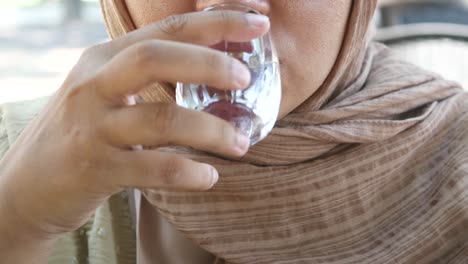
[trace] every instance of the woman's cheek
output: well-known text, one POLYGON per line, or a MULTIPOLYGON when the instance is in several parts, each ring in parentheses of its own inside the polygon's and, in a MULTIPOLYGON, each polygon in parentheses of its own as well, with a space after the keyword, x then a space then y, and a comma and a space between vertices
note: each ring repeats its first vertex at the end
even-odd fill
POLYGON ((349 1, 340 1, 342 4, 331 4, 327 1, 319 5, 316 3, 307 5, 303 0, 302 6, 290 4, 283 9, 273 9, 272 18, 272 33, 281 63, 283 98, 280 113, 280 119, 292 111, 314 94, 327 78, 333 67, 340 51, 351 5, 349 1))
POLYGON ((182 14, 192 12, 195 10, 195 1, 179 0, 151 0, 147 1, 133 0, 126 0, 126 4, 130 14, 137 28, 139 28, 155 22, 166 18, 171 15, 182 14))

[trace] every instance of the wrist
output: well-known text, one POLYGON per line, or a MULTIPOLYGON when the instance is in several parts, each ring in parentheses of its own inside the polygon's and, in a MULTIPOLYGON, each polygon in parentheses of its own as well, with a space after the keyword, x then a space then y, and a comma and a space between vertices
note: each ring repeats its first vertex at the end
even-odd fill
POLYGON ((0 257, 7 263, 47 263, 47 259, 50 251, 55 240, 54 238, 35 228, 33 224, 22 218, 14 208, 12 200, 15 197, 4 197, 8 192, 0 191, 0 257))

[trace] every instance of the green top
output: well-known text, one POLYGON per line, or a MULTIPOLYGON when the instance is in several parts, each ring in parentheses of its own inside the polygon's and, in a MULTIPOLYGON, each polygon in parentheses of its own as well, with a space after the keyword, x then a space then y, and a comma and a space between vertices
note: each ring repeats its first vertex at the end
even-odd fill
MULTIPOLYGON (((49 260, 49 264, 61 264, 65 263, 80 264, 105 264, 114 263, 119 264, 136 263, 136 232, 131 217, 129 206, 127 193, 124 192, 112 197, 98 208, 95 213, 83 227, 60 238, 56 242, 49 260)), ((8 103, 0 106, 0 159, 6 153, 9 147, 17 138, 26 126, 41 110, 46 104, 49 98, 42 98, 36 100, 12 103, 8 103)))

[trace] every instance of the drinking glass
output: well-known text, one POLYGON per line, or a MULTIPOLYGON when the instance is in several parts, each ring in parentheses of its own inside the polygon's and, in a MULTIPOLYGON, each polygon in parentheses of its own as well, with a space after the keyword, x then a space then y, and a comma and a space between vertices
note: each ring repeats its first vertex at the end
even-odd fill
MULTIPOLYGON (((281 100, 281 85, 279 64, 270 33, 270 31, 262 37, 244 43, 222 42, 211 47, 239 60, 247 66, 251 74, 251 82, 246 90, 228 91, 221 90, 202 84, 195 84, 177 83, 176 92, 176 100, 178 105, 191 109, 208 112, 229 122, 248 136, 252 145, 265 138, 272 129, 277 119, 281 100)), ((210 6, 205 11, 231 10, 257 14, 260 12, 241 4, 231 3, 210 6)))

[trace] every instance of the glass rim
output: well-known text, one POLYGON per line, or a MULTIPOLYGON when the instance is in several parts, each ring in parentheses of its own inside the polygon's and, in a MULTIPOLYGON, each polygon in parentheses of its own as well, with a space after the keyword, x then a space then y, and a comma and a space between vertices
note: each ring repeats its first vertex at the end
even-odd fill
POLYGON ((229 10, 232 11, 238 11, 247 13, 260 14, 261 14, 259 11, 251 7, 241 3, 229 2, 227 3, 223 3, 212 5, 202 10, 205 11, 223 11, 221 10, 217 10, 218 8, 227 7, 235 7, 241 9, 239 10, 229 10))

